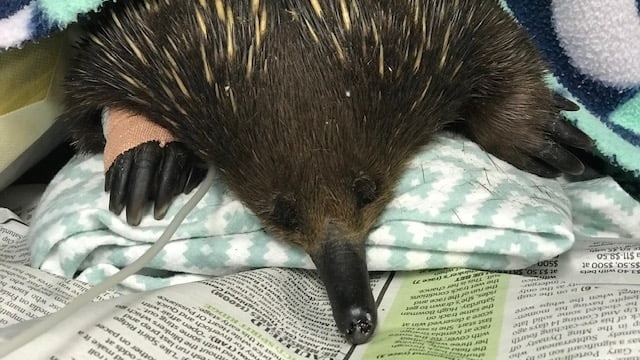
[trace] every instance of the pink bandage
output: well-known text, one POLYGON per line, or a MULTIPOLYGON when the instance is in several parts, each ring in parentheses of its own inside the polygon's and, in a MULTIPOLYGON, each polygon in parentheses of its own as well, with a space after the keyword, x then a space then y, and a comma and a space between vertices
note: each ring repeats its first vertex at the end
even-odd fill
POLYGON ((106 115, 104 128, 106 143, 104 151, 104 168, 105 172, 110 168, 118 156, 131 149, 141 144, 152 141, 157 141, 163 148, 166 144, 175 140, 172 134, 166 129, 151 121, 147 117, 120 109, 109 109, 106 115))

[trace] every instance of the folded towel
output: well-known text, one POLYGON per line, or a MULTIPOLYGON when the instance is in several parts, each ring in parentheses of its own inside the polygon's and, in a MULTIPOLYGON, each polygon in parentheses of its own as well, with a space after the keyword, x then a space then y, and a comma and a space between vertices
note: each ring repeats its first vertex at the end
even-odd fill
POLYGON ((633 196, 640 200, 640 21, 639 2, 634 0, 542 0, 538 1, 522 0, 504 0, 515 17, 531 35, 546 61, 550 64, 553 77, 551 84, 562 93, 581 105, 582 111, 568 114, 573 122, 595 140, 597 150, 606 161, 606 165, 601 170, 611 175, 633 196))
MULTIPOLYGON (((368 239, 367 251, 369 268, 373 270, 405 270, 448 267, 464 267, 501 270, 522 268, 565 252, 573 244, 571 205, 558 180, 545 179, 523 172, 498 159, 491 157, 470 141, 446 133, 416 157, 397 187, 396 194, 368 239)), ((167 219, 158 222, 147 214, 139 227, 129 227, 123 216, 116 216, 108 211, 108 196, 103 192, 104 180, 102 159, 100 155, 87 158, 75 157, 51 182, 35 215, 29 235, 34 266, 68 277, 76 276, 93 283, 129 264, 156 240, 188 195, 180 196, 170 210, 167 219)), ((314 268, 310 258, 298 248, 274 239, 264 232, 256 217, 237 200, 220 181, 214 186, 182 225, 170 243, 143 273, 130 280, 127 286, 137 289, 148 289, 185 280, 184 274, 203 275, 219 275, 251 268, 268 266, 314 268)))

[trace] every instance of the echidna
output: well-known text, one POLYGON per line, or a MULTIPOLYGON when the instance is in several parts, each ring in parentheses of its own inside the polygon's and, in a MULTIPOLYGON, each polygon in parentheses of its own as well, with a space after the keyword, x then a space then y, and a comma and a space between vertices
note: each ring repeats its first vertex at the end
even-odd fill
POLYGON ((494 0, 145 0, 137 2, 127 1, 105 8, 95 20, 73 63, 66 85, 67 109, 64 118, 70 122, 79 150, 91 152, 101 151, 105 144, 98 115, 104 107, 139 115, 167 129, 186 150, 178 151, 147 144, 121 155, 108 172, 113 209, 139 213, 150 196, 140 189, 157 187, 150 200, 167 203, 173 194, 183 190, 185 180, 179 174, 193 165, 163 170, 160 164, 173 162, 177 156, 189 155, 216 168, 230 188, 259 217, 268 231, 278 238, 301 247, 311 256, 325 285, 339 330, 354 344, 367 342, 376 327, 376 310, 369 283, 364 247, 365 238, 392 196, 395 184, 407 163, 438 132, 446 128, 460 132, 491 153, 524 170, 546 177, 583 171, 583 165, 570 149, 590 147, 592 141, 562 118, 561 110, 576 110, 573 104, 555 94, 544 84, 545 66, 524 32, 494 0), (139 157, 149 162, 134 163, 139 157))

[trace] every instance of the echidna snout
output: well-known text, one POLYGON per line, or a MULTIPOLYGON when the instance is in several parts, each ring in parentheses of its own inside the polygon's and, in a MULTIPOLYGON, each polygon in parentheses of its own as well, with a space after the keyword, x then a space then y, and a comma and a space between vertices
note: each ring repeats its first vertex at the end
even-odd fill
POLYGON ((366 342, 373 336, 377 323, 377 311, 370 286, 365 254, 364 241, 357 243, 344 241, 338 227, 333 224, 328 224, 324 234, 325 240, 319 249, 311 255, 326 289, 331 305, 334 319, 339 330, 351 344, 361 344, 366 342))

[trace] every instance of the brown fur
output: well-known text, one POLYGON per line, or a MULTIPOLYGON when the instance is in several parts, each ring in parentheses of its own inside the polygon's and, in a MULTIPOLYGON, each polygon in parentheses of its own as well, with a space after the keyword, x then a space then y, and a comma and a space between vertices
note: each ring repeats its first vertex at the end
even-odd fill
POLYGON ((77 144, 84 151, 99 151, 103 145, 98 125, 86 119, 104 106, 117 107, 141 113, 170 130, 203 160, 215 165, 236 194, 257 214, 271 232, 314 253, 329 223, 339 226, 346 242, 362 242, 388 201, 407 160, 428 143, 434 133, 452 125, 491 152, 523 168, 530 161, 527 153, 542 145, 544 121, 554 116, 551 95, 542 80, 544 67, 522 31, 494 1, 462 0, 428 0, 346 1, 351 28, 347 28, 339 1, 321 1, 321 17, 307 0, 260 1, 258 13, 253 12, 249 0, 209 0, 203 9, 198 1, 145 0, 146 6, 130 4, 114 9, 122 25, 116 26, 107 14, 76 60, 66 86, 69 90, 67 118, 75 125, 77 144), (224 15, 233 14, 234 23, 222 19, 216 10, 217 2, 225 7, 224 15), (264 11, 267 20, 265 31, 256 42, 264 11), (204 13, 205 34, 198 21, 204 13), (233 55, 229 54, 228 38, 232 38, 233 55), (211 81, 207 81, 205 66, 209 68, 211 81), (139 52, 131 46, 129 40, 137 45, 139 52), (251 56, 251 72, 247 66, 251 56))
POLYGON ((371 338, 377 322, 375 306, 369 285, 364 246, 366 236, 393 195, 393 189, 408 160, 424 147, 438 131, 448 128, 460 131, 492 153, 521 168, 550 177, 558 172, 538 158, 575 173, 583 169, 576 158, 557 146, 556 141, 588 146, 588 139, 558 121, 559 104, 543 81, 544 66, 524 33, 493 0, 144 0, 138 3, 121 1, 98 17, 69 74, 66 118, 72 126, 78 146, 83 151, 101 151, 104 144, 99 121, 90 121, 104 106, 138 113, 164 127, 206 163, 215 166, 229 186, 276 237, 302 247, 310 254, 325 284, 338 329, 355 345, 371 338))

